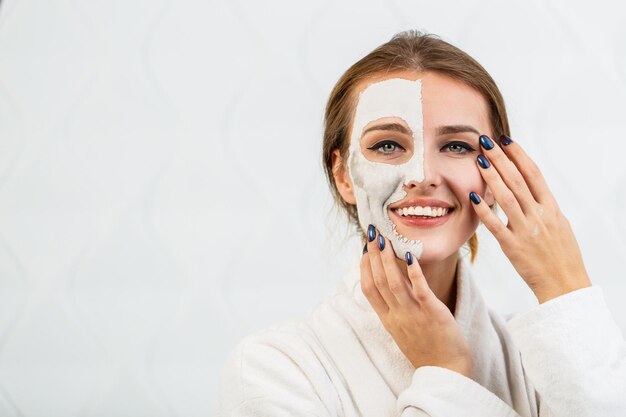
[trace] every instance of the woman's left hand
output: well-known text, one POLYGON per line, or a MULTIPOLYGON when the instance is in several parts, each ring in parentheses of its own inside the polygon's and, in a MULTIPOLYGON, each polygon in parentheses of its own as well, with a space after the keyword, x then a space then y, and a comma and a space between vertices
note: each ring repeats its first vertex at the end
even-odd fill
POLYGON ((530 159, 518 144, 507 137, 501 138, 502 148, 496 145, 487 136, 481 136, 480 141, 484 154, 478 157, 479 170, 498 203, 509 220, 506 225, 502 222, 483 200, 472 205, 481 220, 498 241, 503 251, 520 275, 529 286, 541 303, 577 289, 591 286, 582 258, 580 250, 570 224, 561 211, 536 164, 530 159))

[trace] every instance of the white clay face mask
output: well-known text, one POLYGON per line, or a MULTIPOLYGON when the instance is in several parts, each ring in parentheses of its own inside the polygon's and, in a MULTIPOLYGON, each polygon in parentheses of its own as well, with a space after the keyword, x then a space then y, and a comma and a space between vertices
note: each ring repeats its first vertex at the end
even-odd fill
POLYGON ((403 260, 406 252, 410 252, 418 259, 422 256, 423 244, 421 240, 408 240, 397 233, 388 213, 388 206, 403 199, 407 194, 403 189, 405 185, 413 181, 421 182, 424 178, 424 152, 421 80, 414 81, 398 78, 394 78, 371 84, 360 93, 351 133, 348 166, 349 173, 354 189, 360 226, 367 235, 368 224, 374 225, 382 235, 391 240, 396 255, 403 260), (414 142, 413 154, 409 160, 402 164, 393 164, 371 161, 366 158, 361 149, 361 140, 364 128, 369 124, 378 120, 392 117, 402 119, 411 130, 414 142))

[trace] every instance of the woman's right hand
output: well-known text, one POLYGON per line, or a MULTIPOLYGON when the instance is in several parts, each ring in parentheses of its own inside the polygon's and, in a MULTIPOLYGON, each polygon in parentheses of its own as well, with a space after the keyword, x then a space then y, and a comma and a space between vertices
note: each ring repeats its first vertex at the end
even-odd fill
POLYGON ((374 227, 370 226, 368 232, 367 252, 364 252, 361 262, 361 287, 365 296, 379 317, 385 329, 389 332, 400 349, 416 369, 422 366, 437 366, 449 369, 470 377, 473 369, 473 364, 471 352, 458 324, 447 306, 437 298, 430 288, 416 259, 408 254, 406 262, 396 257, 390 241, 378 233, 374 227), (374 235, 374 240, 368 240, 374 235))

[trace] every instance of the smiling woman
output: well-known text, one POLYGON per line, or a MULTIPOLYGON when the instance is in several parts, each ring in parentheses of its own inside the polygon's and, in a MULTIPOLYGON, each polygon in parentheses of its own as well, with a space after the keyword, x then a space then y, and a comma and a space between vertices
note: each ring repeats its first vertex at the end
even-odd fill
POLYGON ((332 192, 353 223, 361 230, 364 246, 359 268, 348 274, 337 290, 302 322, 286 324, 246 337, 232 353, 226 366, 218 410, 219 416, 506 416, 573 417, 626 414, 626 344, 605 303, 600 289, 591 285, 575 238, 536 165, 510 137, 504 102, 495 83, 483 67, 459 49, 435 37, 414 32, 401 33, 354 64, 340 79, 330 95, 326 110, 323 159, 332 192), (541 303, 532 310, 506 322, 487 307, 473 281, 470 264, 477 250, 475 230, 481 220, 494 235, 507 257, 541 303), (493 212, 497 202, 509 221, 504 225, 493 212), (472 255, 469 262, 463 254, 462 247, 468 245, 472 255))
MULTIPOLYGON (((332 185, 336 186, 343 200, 357 206, 359 223, 364 232, 370 223, 391 239, 397 256, 402 258, 408 250, 418 257, 425 268, 436 264, 439 269, 444 265, 450 274, 448 281, 452 281, 459 247, 469 240, 478 224, 478 218, 467 196, 473 190, 483 195, 486 191, 489 204, 493 204, 493 197, 486 188, 475 162, 478 146, 479 131, 492 135, 493 127, 490 123, 485 99, 473 88, 462 82, 434 71, 410 70, 387 71, 384 76, 374 76, 355 86, 354 95, 359 95, 350 132, 350 147, 344 144, 333 151, 332 160, 332 185), (406 208, 414 213, 398 214, 397 208, 406 208), (434 198, 438 201, 429 204, 422 200, 434 198), (341 163, 348 158, 348 164, 341 163)), ((346 110, 338 108, 328 119, 346 110)))

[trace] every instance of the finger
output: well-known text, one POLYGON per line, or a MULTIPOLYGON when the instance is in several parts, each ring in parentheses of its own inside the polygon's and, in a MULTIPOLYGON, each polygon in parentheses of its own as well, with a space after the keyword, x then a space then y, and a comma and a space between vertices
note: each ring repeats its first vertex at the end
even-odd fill
POLYGON ((369 225, 368 230, 368 246, 367 246, 373 280, 379 292, 390 309, 398 304, 397 300, 390 290, 388 285, 387 278, 380 255, 381 238, 383 247, 384 247, 384 239, 372 225, 369 225), (371 230, 374 231, 375 240, 369 240, 372 236, 371 230))
POLYGON ((479 171, 493 193, 496 200, 503 210, 513 227, 518 227, 526 224, 526 218, 515 196, 503 181, 499 173, 484 155, 480 154, 477 158, 477 163, 480 167, 479 171))
POLYGON ((432 297, 436 297, 429 286, 426 279, 416 258, 410 251, 405 254, 405 258, 407 265, 407 270, 412 289, 412 293, 415 300, 421 305, 429 301, 432 297))
POLYGON ((475 210, 481 221, 494 236, 497 239, 501 246, 510 244, 513 237, 512 233, 496 215, 491 209, 480 197, 477 193, 471 192, 469 197, 475 210))
POLYGON ((388 312, 389 308, 380 293, 373 280, 368 253, 364 253, 361 259, 360 265, 361 275, 361 289, 364 295, 379 317, 381 317, 388 312))
POLYGON ((493 141, 486 135, 481 135, 479 141, 485 154, 494 166, 508 188, 515 196, 524 213, 527 214, 536 209, 537 203, 528 186, 526 180, 522 175, 516 163, 511 161, 501 148, 495 145, 493 141))
POLYGON ((415 301, 412 296, 411 291, 411 285, 406 276, 400 268, 398 264, 398 260, 393 249, 391 241, 385 238, 384 243, 384 248, 381 250, 380 255, 390 291, 395 297, 398 303, 403 306, 413 305, 415 301))
POLYGON ((513 142, 508 136, 502 134, 500 141, 506 154, 517 167, 527 184, 535 200, 541 204, 554 204, 555 200, 541 172, 536 164, 526 153, 517 142, 513 142))

